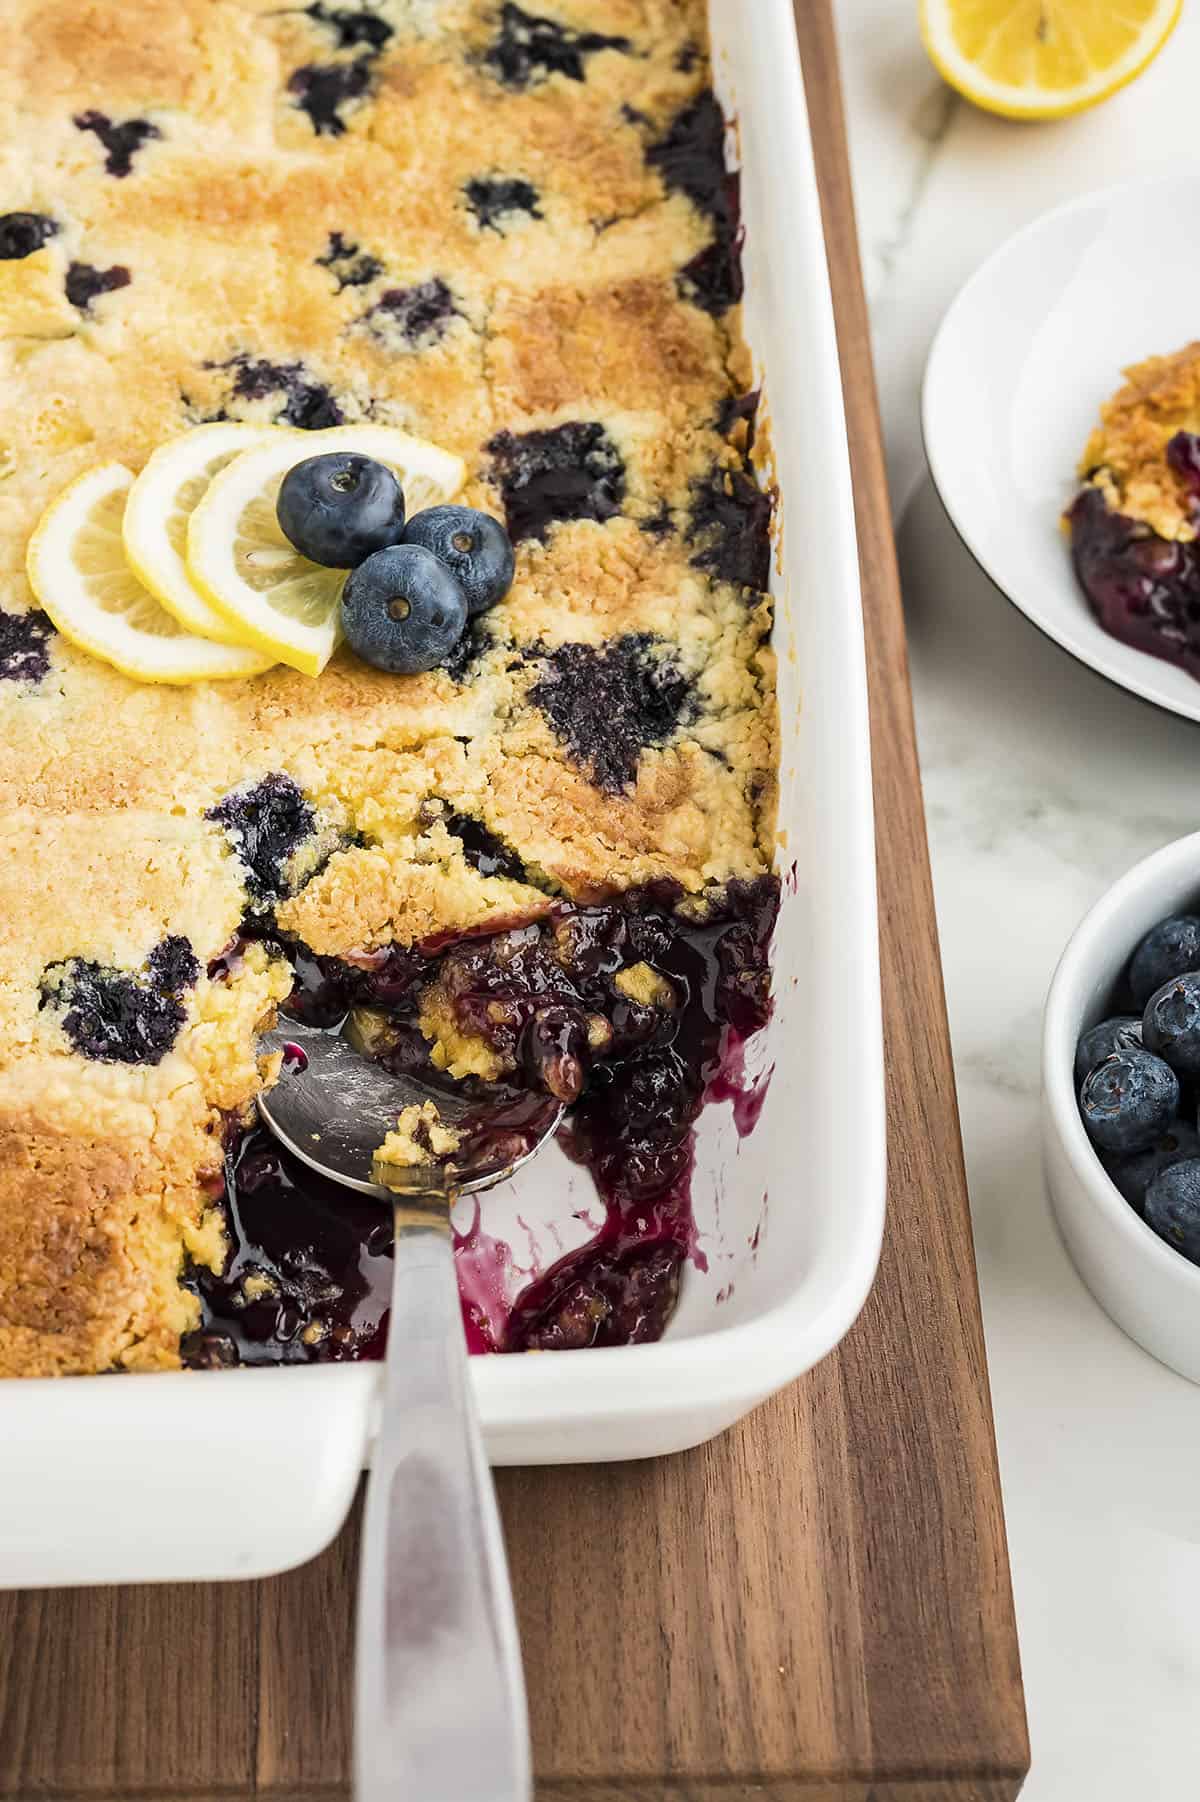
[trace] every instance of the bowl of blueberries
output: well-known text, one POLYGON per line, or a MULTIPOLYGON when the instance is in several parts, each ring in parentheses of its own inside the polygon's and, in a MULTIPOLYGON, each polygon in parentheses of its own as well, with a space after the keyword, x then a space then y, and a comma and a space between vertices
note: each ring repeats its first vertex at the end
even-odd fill
POLYGON ((1067 1248, 1084 1282, 1117 1324, 1149 1352, 1194 1382, 1200 1383, 1200 837, 1199 832, 1175 842, 1139 863, 1103 897, 1080 924, 1062 956, 1048 993, 1043 1032, 1043 1126, 1046 1169, 1051 1201, 1067 1248))

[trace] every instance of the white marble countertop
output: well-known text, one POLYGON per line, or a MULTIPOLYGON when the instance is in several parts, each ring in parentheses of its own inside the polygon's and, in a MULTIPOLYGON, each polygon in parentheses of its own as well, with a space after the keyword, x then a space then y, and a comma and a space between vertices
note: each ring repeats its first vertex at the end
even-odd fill
POLYGON ((1092 188, 1194 156, 1200 12, 1190 12, 1144 78, 1089 114, 1049 125, 1018 125, 985 116, 943 89, 920 48, 914 0, 837 0, 853 166, 900 547, 933 866, 971 1195, 1033 1751, 1026 1802, 1182 1802, 1200 1793, 1200 1391, 1148 1357, 1107 1320, 1074 1273, 1051 1222, 1037 1152, 1039 1010, 1058 954, 1080 916, 1121 872, 1148 851, 1200 824, 1200 730, 1112 688, 1046 640, 990 584, 958 541, 925 475, 917 421, 920 375, 932 331, 962 280, 1006 235, 1047 207, 1092 188))

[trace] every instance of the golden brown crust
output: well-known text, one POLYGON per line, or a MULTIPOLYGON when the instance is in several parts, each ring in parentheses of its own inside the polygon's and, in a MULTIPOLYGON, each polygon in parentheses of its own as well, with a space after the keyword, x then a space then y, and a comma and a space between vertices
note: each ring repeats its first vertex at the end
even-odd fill
POLYGON ((1200 432, 1200 341, 1169 355, 1151 357, 1124 370, 1126 384, 1101 406, 1101 422, 1090 436, 1080 463, 1080 475, 1100 489, 1110 509, 1144 522, 1163 538, 1185 541, 1197 536, 1190 492, 1168 462, 1165 450, 1177 431, 1200 432))
MULTIPOLYGON (((233 936, 254 884, 233 836, 207 814, 269 776, 296 784, 317 822, 280 877, 279 926, 328 953, 544 913, 556 893, 583 898, 670 876, 690 894, 764 869, 772 858, 775 732, 769 607, 695 562, 690 514, 705 480, 740 467, 742 447, 717 426, 723 401, 749 379, 735 310, 715 318, 691 300, 677 273, 712 242, 712 221, 646 155, 708 84, 702 0, 550 0, 532 9, 577 32, 628 38, 632 50, 590 49, 581 80, 552 72, 506 86, 486 60, 498 30, 498 0, 375 0, 289 10, 270 0, 185 0, 150 10, 119 0, 15 0, 0 16, 0 141, 7 205, 53 222, 43 248, 0 264, 0 612, 25 614, 24 544, 51 495, 93 462, 117 457, 136 470, 158 444, 211 415, 320 424, 369 418, 409 428, 464 455, 468 503, 504 513, 493 439, 594 422, 622 468, 620 513, 559 524, 519 543, 516 580, 463 676, 384 677, 341 652, 318 682, 281 669, 253 681, 174 690, 137 685, 54 638, 42 681, 0 679, 0 1372, 54 1372, 173 1364, 197 1303, 180 1281, 186 1257, 219 1265, 223 1246, 210 1192, 224 1116, 244 1110, 262 1080, 254 1040, 287 984, 286 968, 252 952, 229 974, 204 972, 233 936), (186 939, 199 972, 180 989, 183 1025, 158 1063, 101 1062, 81 1056, 69 1033, 69 1003, 45 973, 84 964, 146 982, 156 945, 186 939), (602 655, 619 642, 642 680, 661 672, 684 699, 627 761, 604 767, 539 696, 564 646, 602 655), (522 876, 481 875, 451 827, 465 815, 520 859, 522 876), (450 310, 412 343, 392 295, 444 282, 450 310), (488 219, 472 183, 526 183, 535 203, 488 219), (71 264, 129 275, 81 306, 66 293, 71 264), (305 110, 314 71, 333 71, 345 94, 328 122, 305 110), (127 170, 114 174, 104 129, 129 126, 127 170)), ((479 1045, 455 1041, 432 989, 422 1019, 450 1066, 477 1067, 479 1045)))

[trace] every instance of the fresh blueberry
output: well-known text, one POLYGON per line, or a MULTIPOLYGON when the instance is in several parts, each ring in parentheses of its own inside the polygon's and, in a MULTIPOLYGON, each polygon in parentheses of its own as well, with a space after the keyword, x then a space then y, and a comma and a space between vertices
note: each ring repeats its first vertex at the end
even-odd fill
POLYGON ((375 553, 400 542, 405 523, 405 503, 402 488, 394 473, 382 463, 356 453, 330 453, 306 459, 289 470, 281 485, 276 510, 280 529, 301 554, 323 566, 352 569, 375 553))
POLYGON ((1200 917, 1183 915, 1170 917, 1156 924, 1142 939, 1135 950, 1129 966, 1129 984, 1135 1005, 1144 1009, 1152 994, 1165 983, 1184 973, 1200 969, 1200 917))
POLYGON ((350 646, 363 660, 392 674, 417 674, 442 664, 461 638, 468 620, 467 601, 452 571, 422 545, 404 543, 377 552, 351 572, 342 592, 341 621, 350 646))
POLYGON ((1091 1070, 1115 1051, 1142 1046, 1142 1017, 1135 1015, 1117 1015, 1098 1023, 1082 1034, 1077 1044, 1074 1063, 1074 1078, 1077 1091, 1091 1070))
POLYGON ((1127 1202, 1139 1213, 1143 1211, 1147 1189, 1163 1170, 1183 1160, 1200 1158, 1200 1132, 1181 1120, 1174 1120, 1148 1148, 1134 1153, 1106 1156, 1103 1161, 1111 1180, 1127 1202))
POLYGON ((1166 982, 1152 994, 1146 1005, 1143 1017, 1143 1042, 1148 1049, 1166 1060, 1178 1074, 1200 1075, 1200 970, 1186 972, 1166 982))
POLYGON ((1157 1234, 1193 1263, 1200 1264, 1200 1158, 1190 1158, 1170 1166, 1157 1176, 1147 1189, 1144 1218, 1157 1234))
POLYGON ((515 563, 513 547, 502 524, 490 515, 464 506, 442 505, 422 511, 410 519, 404 533, 404 542, 425 547, 451 570, 463 590, 470 616, 484 612, 503 598, 512 585, 515 563))
POLYGON ((1142 1049, 1132 1048, 1112 1054, 1088 1074, 1080 1091, 1080 1109, 1088 1135, 1100 1150, 1112 1152, 1133 1152, 1150 1146, 1177 1114, 1180 1098, 1179 1078, 1165 1061, 1142 1049))

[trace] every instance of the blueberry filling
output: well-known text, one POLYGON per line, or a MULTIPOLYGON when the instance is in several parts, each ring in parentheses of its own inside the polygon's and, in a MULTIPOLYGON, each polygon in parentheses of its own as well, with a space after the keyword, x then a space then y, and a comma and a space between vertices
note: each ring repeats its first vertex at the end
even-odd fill
MULTIPOLYGON (((694 1236, 690 1197, 693 1128, 709 1087, 716 1093, 730 1048, 763 1026, 769 1014, 768 949, 778 907, 778 881, 732 882, 706 922, 685 921, 671 911, 679 892, 669 883, 604 906, 559 905, 550 918, 497 936, 460 939, 440 948, 386 948, 348 964, 287 946, 298 982, 285 1011, 316 1024, 333 1024, 353 1004, 386 1015, 385 1065, 417 1071, 435 1086, 449 1081, 428 1062, 428 1047, 414 1023, 420 989, 436 973, 462 1025, 486 1032, 518 1060, 509 1085, 455 1084, 520 1122, 524 1095, 564 1092, 575 1102, 565 1146, 592 1175, 605 1207, 604 1223, 591 1243, 562 1259, 527 1286, 501 1321, 487 1321, 464 1299, 464 1317, 472 1350, 514 1351, 632 1343, 659 1337, 669 1319, 694 1236), (614 979, 636 962, 652 966, 672 1000, 655 1007, 629 998, 614 979)), ((390 1280, 391 1224, 381 1209, 349 1196, 291 1158, 262 1128, 236 1133, 226 1155, 222 1207, 233 1251, 224 1272, 194 1271, 204 1320, 183 1345, 184 1361, 197 1366, 356 1359, 383 1355, 390 1280)))
POLYGON ((664 744, 680 724, 695 715, 692 686, 662 642, 647 632, 622 636, 599 647, 569 643, 542 654, 543 674, 529 692, 529 699, 539 707, 554 732, 599 787, 615 793, 632 785, 644 749, 664 744))
POLYGON ((308 17, 331 32, 338 48, 351 49, 362 47, 376 53, 381 52, 393 35, 393 27, 376 13, 365 9, 357 10, 325 6, 321 0, 315 2, 304 9, 308 17))
POLYGON ((676 117, 664 138, 647 151, 647 161, 658 170, 666 188, 686 193, 698 209, 713 221, 714 241, 679 271, 680 291, 710 314, 718 315, 741 299, 744 287, 741 268, 740 179, 737 172, 727 170, 724 157, 725 119, 713 92, 707 90, 676 117))
POLYGON ((489 229, 502 236, 504 219, 519 215, 541 220, 544 216, 540 210, 538 189, 522 178, 492 177, 474 177, 465 184, 463 191, 467 204, 482 229, 489 229))
POLYGON ((365 286, 382 274, 384 266, 380 260, 370 254, 362 253, 359 244, 348 242, 342 233, 335 231, 330 235, 327 253, 314 259, 318 265, 329 269, 336 281, 339 293, 346 287, 365 286))
POLYGON ((22 614, 0 613, 0 680, 39 683, 48 673, 50 666, 50 645, 56 631, 47 615, 37 610, 22 614))
POLYGON ((1085 486, 1068 512, 1074 567, 1093 614, 1108 633, 1132 647, 1181 666, 1192 675, 1200 677, 1200 548, 1196 541, 1179 542, 1162 539, 1142 523, 1110 510, 1098 488, 1085 486))
POLYGON ((120 179, 131 174, 133 158, 146 142, 161 139, 162 133, 158 127, 147 120, 135 118, 117 124, 98 110, 90 109, 73 117, 77 129, 94 134, 105 152, 105 168, 108 173, 120 179))
POLYGON ((555 73, 580 83, 585 79, 584 58, 604 49, 628 53, 632 47, 627 37, 577 31, 549 17, 534 15, 509 0, 501 7, 499 32, 482 59, 500 81, 511 88, 522 89, 555 73))
POLYGON ((770 576, 770 526, 773 508, 773 494, 760 488, 748 462, 739 467, 715 467, 710 475, 692 484, 687 534, 699 547, 690 561, 696 566, 706 570, 717 580, 766 592, 770 576))
POLYGON ((184 993, 193 986, 199 975, 199 966, 188 939, 174 935, 162 941, 150 954, 141 970, 131 972, 108 968, 78 957, 46 969, 41 980, 41 1007, 62 1009, 62 1028, 76 1051, 92 1060, 156 1066, 172 1048, 185 1021, 184 993))
POLYGON ((123 266, 114 266, 104 270, 82 263, 73 261, 69 265, 65 280, 65 290, 68 301, 82 311, 89 311, 92 302, 97 296, 111 292, 129 285, 131 278, 129 269, 123 266))
POLYGON ((761 390, 756 388, 726 396, 722 402, 715 421, 717 429, 724 438, 738 438, 747 454, 753 447, 755 438, 756 416, 761 397, 761 390), (744 426, 744 432, 739 430, 744 426))
POLYGON ((599 422, 572 421, 552 428, 520 434, 501 432, 485 446, 493 459, 492 479, 497 483, 503 499, 509 536, 515 542, 525 538, 544 538, 553 522, 584 519, 602 522, 620 513, 626 485, 624 464, 615 445, 599 422))
POLYGON ((328 386, 312 378, 302 363, 274 364, 264 359, 254 359, 242 354, 221 365, 205 365, 233 371, 232 396, 252 402, 280 395, 283 403, 275 416, 276 421, 307 430, 318 430, 344 423, 344 415, 328 386))
POLYGON ((659 541, 669 536, 674 531, 674 518, 669 504, 664 500, 652 515, 645 517, 639 521, 639 529, 648 536, 659 541))
POLYGON ((428 346, 442 339, 454 318, 461 316, 450 289, 441 277, 433 277, 420 284, 386 291, 365 315, 365 319, 377 336, 385 338, 394 330, 412 347, 428 346))
POLYGON ((452 813, 444 817, 444 823, 448 831, 460 841, 465 860, 484 877, 503 877, 516 882, 528 882, 528 876, 523 863, 519 856, 488 830, 483 823, 466 815, 452 813))
POLYGON ((21 260, 41 249, 51 237, 58 233, 59 225, 48 216, 27 212, 12 212, 0 216, 0 260, 21 260))
POLYGON ((326 65, 304 65, 293 73, 288 82, 288 89, 296 98, 296 106, 307 114, 317 135, 341 136, 348 130, 339 110, 348 103, 362 98, 369 92, 374 54, 368 51, 351 62, 326 65))
POLYGON ((316 828, 316 814, 293 779, 281 773, 271 773, 251 788, 231 791, 204 816, 224 828, 246 872, 246 887, 253 901, 261 905, 277 899, 288 891, 287 867, 294 854, 316 828))

